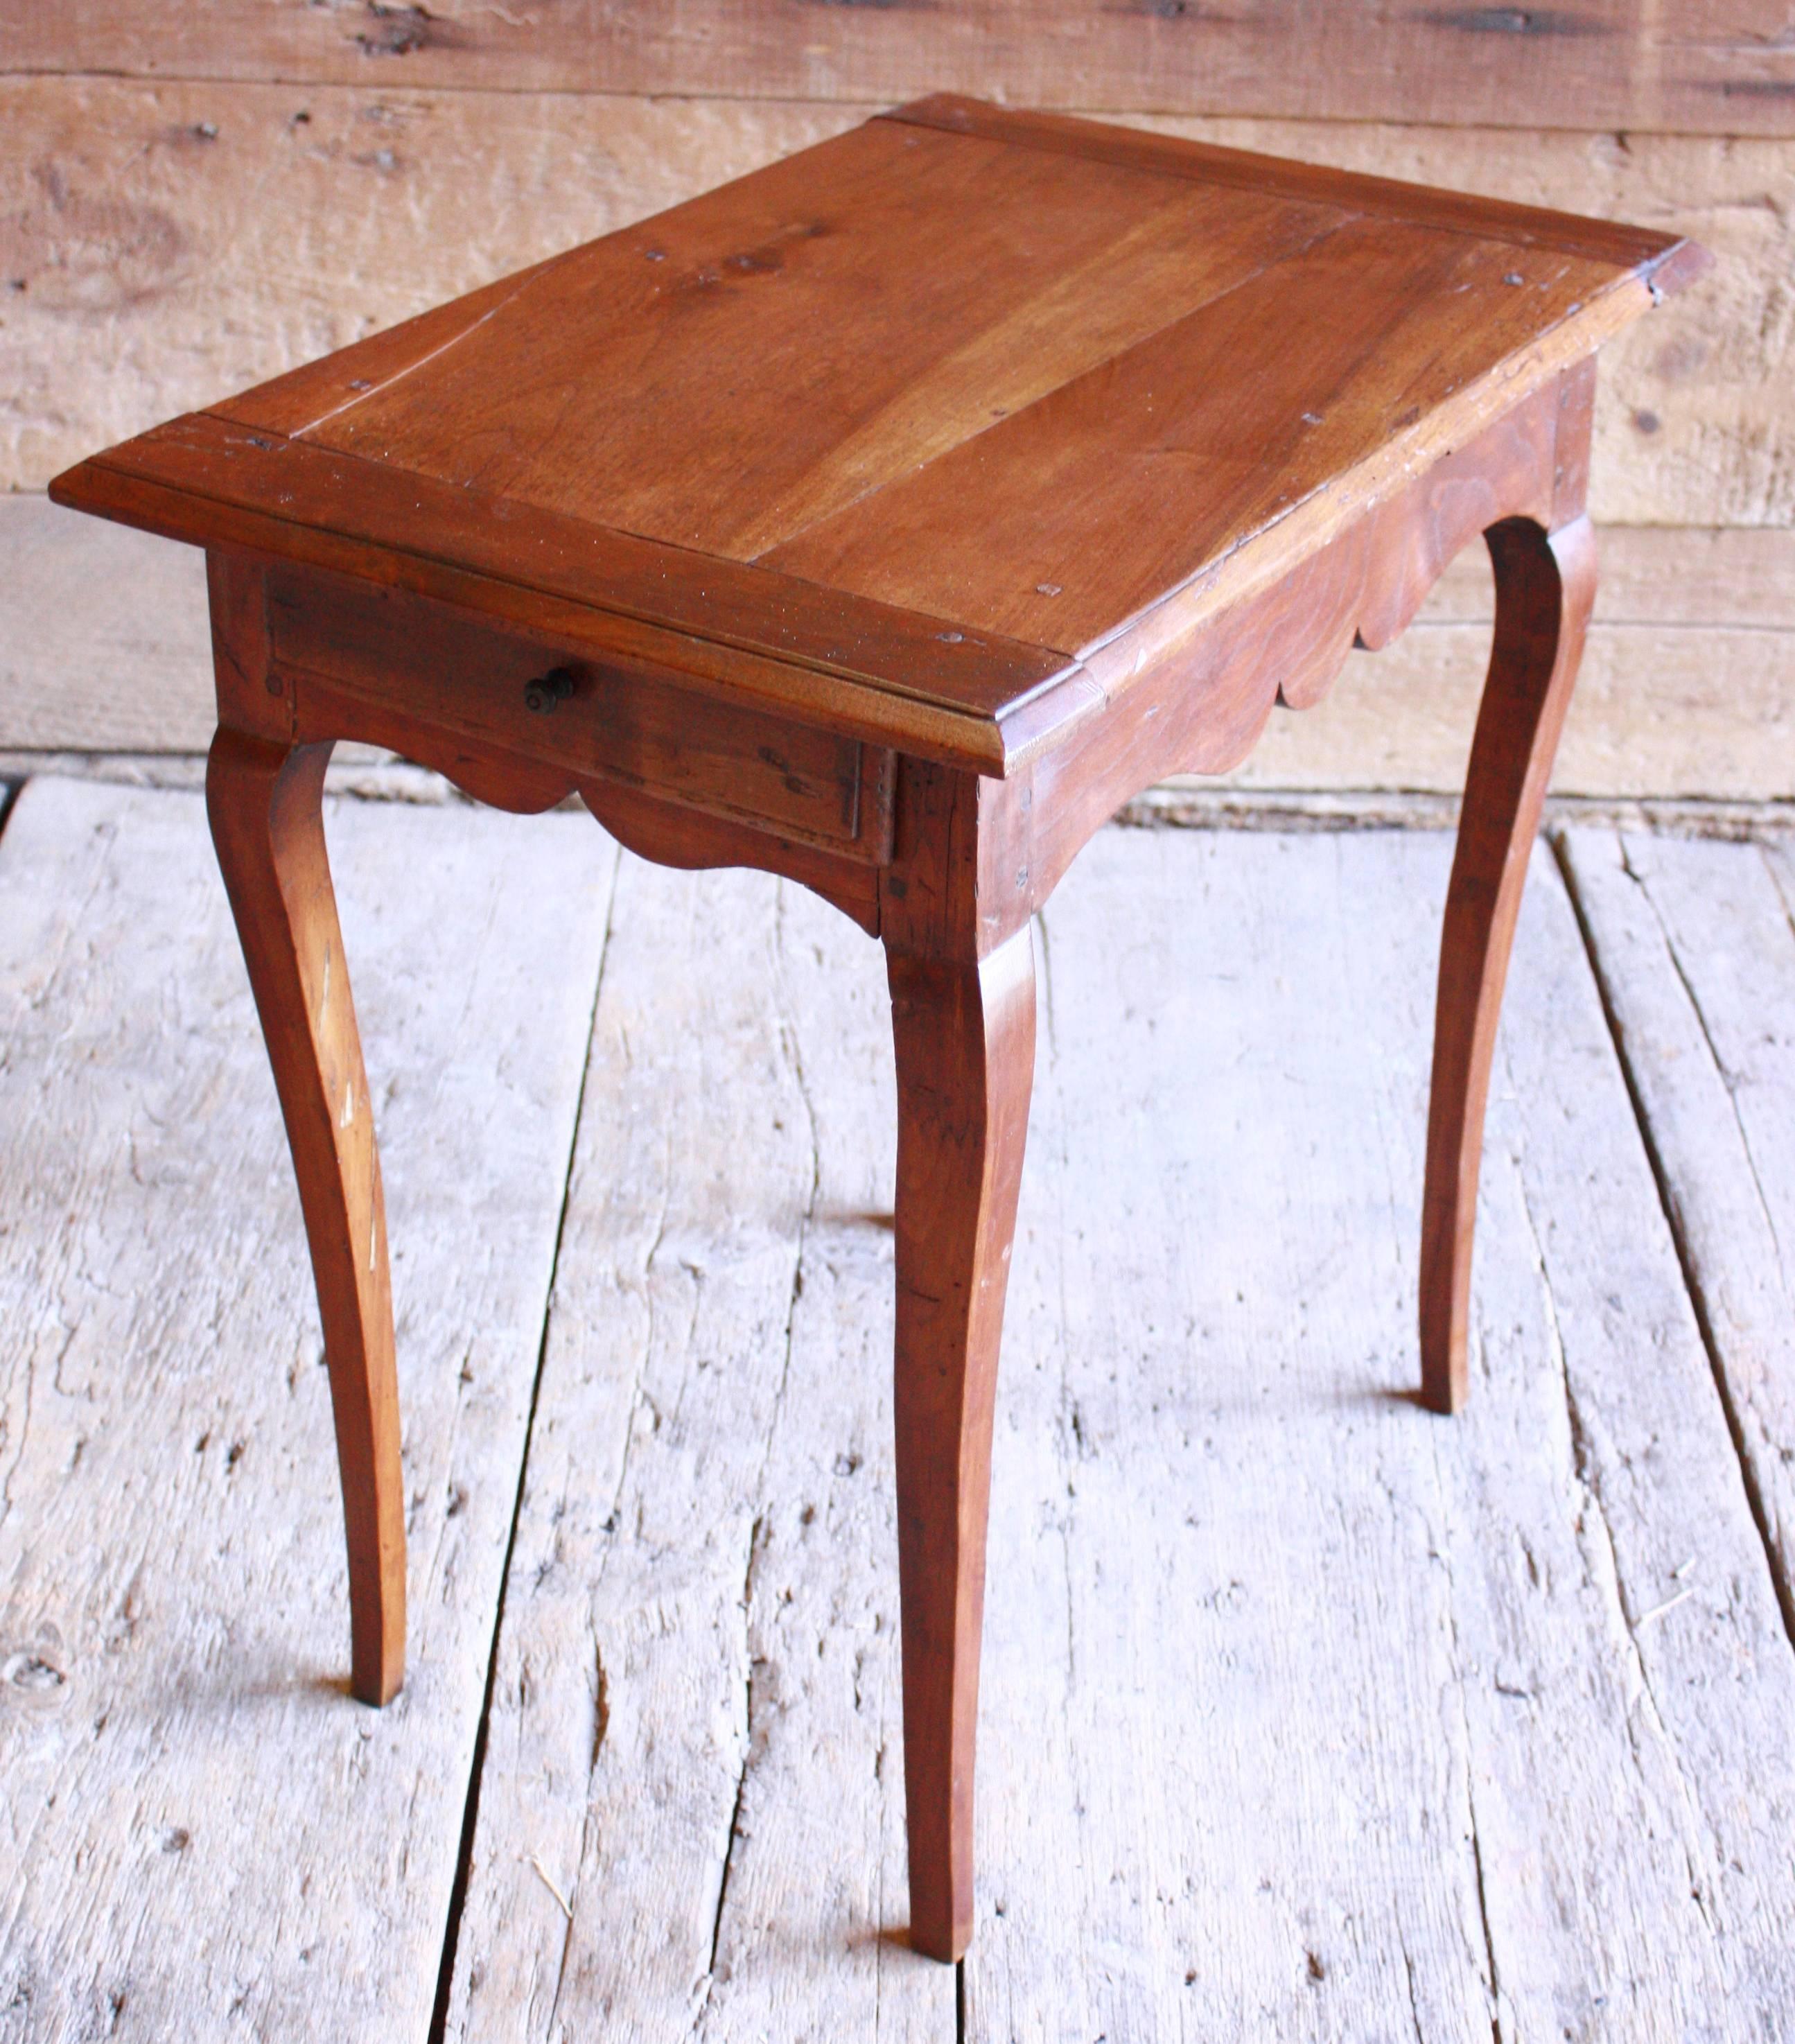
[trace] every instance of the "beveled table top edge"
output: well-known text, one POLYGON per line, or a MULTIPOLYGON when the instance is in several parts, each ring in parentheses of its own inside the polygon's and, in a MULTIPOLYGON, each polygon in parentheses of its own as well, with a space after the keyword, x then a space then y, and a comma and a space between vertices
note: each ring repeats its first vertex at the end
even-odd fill
POLYGON ((1435 463, 1584 360, 1656 302, 1648 280, 1636 271, 1622 271, 1596 298, 1470 382, 1353 467, 1337 471, 1324 483, 1093 643, 1079 648, 1079 659, 1112 698, 1120 694, 1206 620, 1251 597, 1378 504, 1424 475, 1435 463))
POLYGON ((1013 110, 951 94, 936 94, 906 103, 875 117, 1013 146, 1047 150, 1185 179, 1308 202, 1333 203, 1363 214, 1389 217, 1492 241, 1548 248, 1613 264, 1620 271, 1667 273, 1659 282, 1666 293, 1682 289, 1710 267, 1709 252, 1687 238, 1619 222, 1240 149, 1072 115, 1013 110))
MULTIPOLYGON (((547 649, 572 644, 589 656, 651 670, 701 692, 790 714, 863 740, 1002 778, 1102 701, 1079 661, 1058 649, 1027 645, 750 565, 702 555, 705 581, 751 578, 772 603, 781 592, 828 601, 885 640, 882 660, 828 659, 822 651, 774 644, 774 632, 732 636, 725 629, 589 586, 572 593, 548 578, 498 570, 475 548, 421 550, 400 536, 283 513, 255 492, 217 493, 156 473, 144 457, 175 429, 198 427, 271 447, 273 439, 206 413, 190 414, 75 464, 50 482, 52 501, 180 542, 402 588, 540 640, 547 649), (918 667, 965 657, 965 686, 955 692, 918 682, 918 667)), ((376 463, 290 442, 281 446, 421 491, 444 487, 376 463)), ((685 551, 500 501, 530 521, 574 525, 582 536, 678 555, 685 551)))

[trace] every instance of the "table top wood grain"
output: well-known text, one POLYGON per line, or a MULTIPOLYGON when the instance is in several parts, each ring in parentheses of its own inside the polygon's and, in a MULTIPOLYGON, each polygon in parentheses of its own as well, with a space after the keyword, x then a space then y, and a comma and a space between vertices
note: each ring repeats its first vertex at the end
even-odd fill
POLYGON ((1670 236, 1105 126, 939 96, 904 108, 639 225, 585 245, 80 464, 52 485, 57 500, 207 546, 244 548, 402 586, 874 740, 1002 776, 1127 688, 1151 651, 1259 590, 1700 269, 1702 252, 1670 236))

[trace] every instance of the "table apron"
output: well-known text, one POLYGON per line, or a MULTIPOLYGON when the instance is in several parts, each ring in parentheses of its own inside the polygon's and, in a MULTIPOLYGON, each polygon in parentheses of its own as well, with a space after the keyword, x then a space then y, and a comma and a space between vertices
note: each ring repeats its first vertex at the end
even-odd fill
POLYGON ((455 747, 465 741, 507 758, 566 781, 562 793, 591 782, 616 784, 877 866, 890 859, 894 774, 890 751, 801 722, 705 696, 666 679, 493 627, 408 593, 275 566, 265 576, 269 678, 292 696, 299 730, 315 721, 308 708, 339 716, 345 702, 359 706, 364 729, 329 735, 365 737, 455 773, 455 747))

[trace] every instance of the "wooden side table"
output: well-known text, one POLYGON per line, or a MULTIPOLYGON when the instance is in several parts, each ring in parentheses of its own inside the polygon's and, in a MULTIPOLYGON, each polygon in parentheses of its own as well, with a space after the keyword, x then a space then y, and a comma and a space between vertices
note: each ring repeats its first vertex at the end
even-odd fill
POLYGON ((1442 1412, 1460 1403, 1480 1136, 1497 1009, 1529 850, 1591 606, 1595 563, 1584 508, 1597 348, 1706 260, 1670 236, 1084 123, 936 97, 97 456, 52 486, 56 499, 207 548, 220 718, 208 779, 210 816, 286 1118, 325 1325, 348 1527, 355 1693, 384 1702, 402 1678, 405 1556, 391 1313, 379 1162, 320 819, 324 766, 337 739, 389 746, 505 809, 541 811, 575 790, 625 845, 669 865, 765 866, 819 891, 886 947, 898 1075, 895 1401, 913 1942, 942 1960, 963 1951, 973 1921, 972 1780, 994 1391, 1036 1026, 1030 920, 1088 836, 1126 800, 1172 770, 1221 771, 1247 755, 1274 703, 1315 702, 1353 644, 1384 645, 1462 544, 1484 532, 1497 574, 1495 646, 1472 752, 1442 946, 1420 1282, 1423 1395, 1442 1412))

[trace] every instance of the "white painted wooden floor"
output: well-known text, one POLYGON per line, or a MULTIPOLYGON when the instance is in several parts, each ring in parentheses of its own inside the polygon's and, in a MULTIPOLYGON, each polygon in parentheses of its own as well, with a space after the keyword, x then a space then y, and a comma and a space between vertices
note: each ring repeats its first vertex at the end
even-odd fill
POLYGON ((1450 1423, 1416 1408, 1412 1322, 1434 947, 1451 843, 1435 832, 1108 831, 1073 870, 1040 929, 1044 1026, 1000 1395, 982 1741, 979 1931, 959 1977, 906 1950, 888 1388, 894 1090, 879 951, 828 909, 761 875, 671 875, 620 855, 585 819, 346 801, 330 824, 387 1168, 411 1502, 411 1678, 384 1714, 353 1704, 326 1382, 277 1111, 196 795, 37 779, 0 835, 0 2039, 1059 2040, 1773 2040, 1795 2036, 1795 857, 1779 847, 1581 830, 1537 855, 1497 1063, 1479 1243, 1472 1409, 1450 1423))

